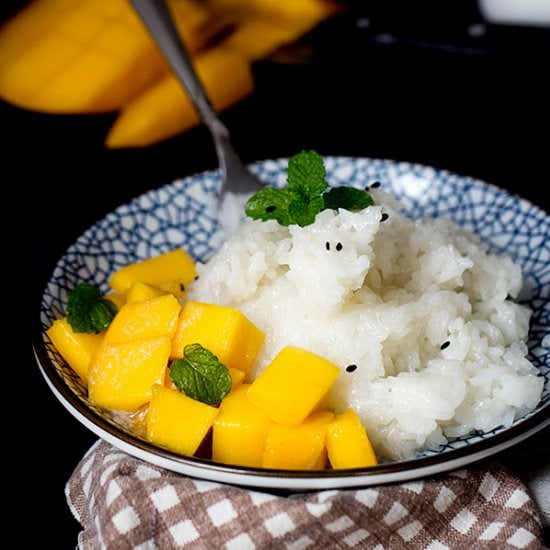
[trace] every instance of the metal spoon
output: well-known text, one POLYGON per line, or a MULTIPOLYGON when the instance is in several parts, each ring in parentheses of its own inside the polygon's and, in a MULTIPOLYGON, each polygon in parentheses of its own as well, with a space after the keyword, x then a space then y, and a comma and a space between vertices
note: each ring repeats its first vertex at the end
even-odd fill
POLYGON ((131 0, 132 5, 171 67, 175 75, 189 95, 196 109, 212 135, 222 176, 222 183, 220 191, 220 199, 230 192, 237 194, 249 194, 260 190, 264 185, 243 163, 233 148, 228 130, 218 117, 207 95, 193 66, 191 58, 175 24, 165 0, 131 0))

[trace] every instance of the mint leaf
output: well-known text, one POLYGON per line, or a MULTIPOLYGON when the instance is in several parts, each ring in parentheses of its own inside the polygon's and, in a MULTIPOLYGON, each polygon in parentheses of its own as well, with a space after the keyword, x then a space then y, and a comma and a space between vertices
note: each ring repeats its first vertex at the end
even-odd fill
POLYGON ((316 151, 302 151, 289 160, 287 171, 287 176, 288 186, 292 193, 293 193, 305 201, 309 201, 319 196, 327 189, 328 185, 325 179, 326 174, 323 159, 316 151))
POLYGON ((349 210, 361 210, 373 204, 373 200, 370 194, 364 190, 346 186, 341 186, 337 187, 334 187, 329 190, 323 195, 324 201, 324 205, 326 209, 332 209, 343 208, 349 210))
POLYGON ((191 398, 210 405, 217 405, 230 392, 232 385, 232 381, 226 366, 222 364, 214 354, 196 342, 195 344, 185 345, 183 358, 174 360, 170 365, 170 377, 177 388, 191 398))
POLYGON ((245 207, 245 214, 253 219, 265 221, 270 219, 274 219, 284 226, 295 224, 304 227, 314 222, 317 214, 325 209, 331 209, 344 208, 350 210, 360 210, 374 203, 372 198, 366 191, 347 186, 337 187, 328 190, 329 186, 326 180, 326 172, 323 159, 318 153, 312 150, 308 151, 303 150, 289 159, 287 170, 287 187, 282 189, 270 188, 264 188, 249 198, 245 207))
POLYGON ((307 226, 315 221, 315 218, 318 213, 323 210, 324 202, 322 197, 317 197, 308 202, 300 201, 299 200, 291 202, 289 206, 289 215, 293 222, 301 227, 307 226))
POLYGON ((278 221, 281 225, 286 226, 291 223, 288 210, 289 206, 293 199, 292 193, 287 189, 278 189, 267 187, 254 194, 248 201, 245 206, 245 212, 247 216, 264 221, 270 219, 278 221))
POLYGON ((118 311, 116 305, 112 302, 102 297, 98 289, 86 282, 81 282, 70 292, 68 300, 67 311, 67 320, 74 333, 98 333, 103 331, 107 328, 118 311))

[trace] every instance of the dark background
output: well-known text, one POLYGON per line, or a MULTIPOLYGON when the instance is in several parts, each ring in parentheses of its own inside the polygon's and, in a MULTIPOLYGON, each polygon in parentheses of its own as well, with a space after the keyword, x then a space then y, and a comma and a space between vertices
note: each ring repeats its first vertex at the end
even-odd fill
MULTIPOLYGON (((245 161, 289 156, 306 147, 324 154, 384 158, 422 163, 468 175, 495 184, 547 210, 550 119, 548 77, 550 31, 545 28, 485 25, 474 3, 465 0, 404 2, 386 1, 347 2, 348 12, 322 25, 297 44, 255 64, 256 93, 221 115, 231 132, 237 149, 245 161)), ((4 191, 11 194, 4 204, 15 214, 24 235, 25 258, 29 257, 28 317, 22 322, 36 330, 39 297, 57 259, 84 230, 117 206, 146 191, 192 173, 217 167, 210 136, 203 126, 145 149, 107 150, 102 143, 116 115, 65 116, 31 112, 0 102, 4 191)), ((14 490, 16 516, 24 523, 25 547, 74 548, 79 527, 69 512, 62 489, 79 460, 96 439, 57 402, 40 375, 27 340, 21 368, 26 393, 24 416, 15 416, 13 446, 18 481, 14 490)), ((541 459, 529 466, 546 432, 497 459, 523 467, 528 476, 539 468, 541 459)), ((1 15, 4 20, 27 2, 3 2, 1 15)), ((7 234, 7 242, 20 248, 20 238, 7 234)))

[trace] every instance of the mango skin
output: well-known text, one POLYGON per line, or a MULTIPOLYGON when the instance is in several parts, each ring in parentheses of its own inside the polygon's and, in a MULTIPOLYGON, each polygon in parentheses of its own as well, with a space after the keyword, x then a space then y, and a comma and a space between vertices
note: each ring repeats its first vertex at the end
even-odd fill
POLYGON ((334 415, 329 411, 315 411, 300 424, 291 426, 272 422, 269 427, 266 436, 265 448, 262 457, 262 467, 279 469, 304 470, 323 469, 326 465, 326 448, 325 439, 327 427, 334 415))
POLYGON ((189 284, 197 275, 194 260, 190 257, 188 253, 181 248, 176 248, 169 251, 125 266, 117 270, 112 276, 109 282, 110 286, 114 291, 122 294, 126 293, 135 281, 140 281, 151 285, 160 287, 169 282, 172 284, 176 281, 184 286, 189 284))
POLYGON ((87 380, 88 370, 92 357, 99 347, 104 337, 103 333, 97 334, 75 333, 68 322, 66 317, 54 321, 47 331, 48 336, 59 353, 68 364, 80 377, 85 383, 87 380))
POLYGON ((230 464, 253 467, 261 467, 266 435, 269 422, 266 413, 249 401, 247 396, 248 384, 242 382, 224 398, 219 408, 219 413, 214 422, 213 428, 212 457, 214 461, 230 464))
POLYGON ((152 390, 152 396, 146 418, 146 436, 148 441, 180 454, 191 456, 195 453, 208 433, 219 411, 214 407, 190 398, 176 390, 170 389, 160 385, 155 385, 152 390))
POLYGON ((198 343, 213 353, 227 367, 235 368, 245 372, 247 376, 250 372, 255 358, 265 339, 265 334, 249 320, 238 309, 230 307, 189 300, 183 306, 172 342, 172 348, 171 357, 176 358, 182 357, 185 345, 189 344, 198 343))
POLYGON ((282 424, 295 425, 301 423, 315 408, 319 406, 340 373, 340 369, 335 365, 322 357, 302 348, 294 346, 287 346, 281 350, 268 366, 260 374, 252 383, 248 391, 248 396, 251 401, 264 410, 271 420, 282 424))
POLYGON ((151 400, 153 384, 160 384, 164 381, 170 350, 170 341, 168 337, 162 336, 156 338, 136 340, 119 344, 110 344, 102 343, 91 362, 88 372, 88 395, 91 402, 102 408, 125 411, 134 411, 151 400))
POLYGON ((326 442, 329 461, 333 469, 350 468, 360 468, 373 466, 377 465, 378 461, 365 429, 356 413, 352 409, 348 409, 344 413, 336 415, 327 428, 327 435, 326 442))

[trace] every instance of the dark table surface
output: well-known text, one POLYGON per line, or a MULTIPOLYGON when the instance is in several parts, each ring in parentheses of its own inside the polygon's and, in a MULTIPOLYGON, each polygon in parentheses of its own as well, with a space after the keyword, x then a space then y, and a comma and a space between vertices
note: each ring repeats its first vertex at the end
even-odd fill
MULTIPOLYGON (((419 3, 426 9, 419 14, 405 7, 408 3, 367 3, 351 2, 351 12, 324 25, 301 42, 255 64, 256 93, 222 114, 244 161, 290 156, 302 148, 313 148, 323 154, 386 158, 427 164, 491 182, 549 211, 548 184, 550 109, 547 79, 550 38, 548 29, 486 26, 471 3, 448 2, 446 12, 437 11, 435 2, 419 3)), ((145 149, 107 150, 102 143, 116 115, 64 116, 30 112, 0 102, 5 189, 15 192, 15 211, 27 236, 30 299, 26 323, 36 324, 39 297, 57 259, 83 231, 114 208, 141 193, 187 175, 216 167, 216 159, 209 135, 203 126, 145 149)), ((24 426, 16 424, 13 463, 17 463, 16 516, 26 526, 23 547, 74 548, 79 527, 65 503, 64 486, 79 460, 97 438, 67 412, 49 390, 36 365, 31 348, 27 342, 22 366, 27 405, 24 426)), ((549 430, 496 457, 515 468, 520 475, 529 476, 547 464, 549 430)), ((4 18, 25 2, 16 2, 5 7, 4 18)), ((8 234, 10 243, 20 244, 8 234)))

